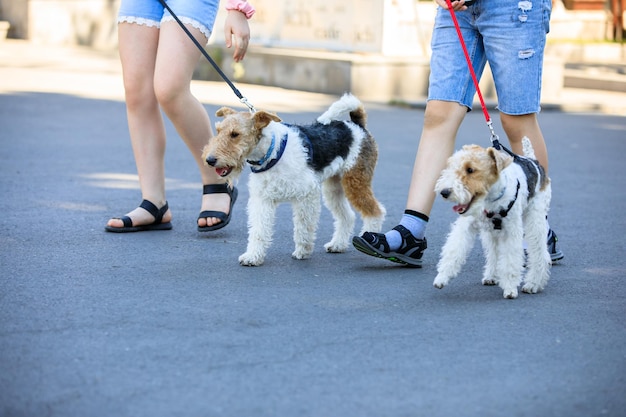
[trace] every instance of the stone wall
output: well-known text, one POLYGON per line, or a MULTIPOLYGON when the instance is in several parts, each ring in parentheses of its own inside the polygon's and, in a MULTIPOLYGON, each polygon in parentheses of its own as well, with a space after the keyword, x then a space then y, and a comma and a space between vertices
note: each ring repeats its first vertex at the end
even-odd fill
POLYGON ((14 38, 27 39, 27 33, 28 11, 27 13, 28 4, 27 0, 0 0, 0 20, 7 21, 10 23, 10 28, 7 36, 14 38))
MULTIPOLYGON (((347 0, 332 2, 325 0, 252 0, 257 12, 250 22, 252 34, 252 43, 259 46, 342 52, 381 54, 385 56, 409 56, 422 55, 426 52, 434 15, 434 5, 433 1, 395 0, 347 0)), ((223 35, 221 30, 225 13, 221 10, 216 24, 214 41, 223 43, 223 35)))
MULTIPOLYGON (((224 48, 223 27, 226 11, 220 9, 209 47, 223 70, 232 80, 336 94, 351 91, 364 99, 413 101, 426 95, 430 37, 436 8, 433 0, 345 0, 334 2, 323 0, 251 0, 258 11, 251 21, 252 41, 248 55, 243 63, 234 63, 231 58, 232 52, 224 48)), ((28 39, 38 44, 83 45, 101 49, 117 49, 116 16, 120 0, 0 0, 0 20, 8 20, 11 24, 10 37, 28 39)), ((578 12, 566 10, 561 1, 555 1, 549 43, 564 39, 589 40, 605 39, 609 20, 605 11, 578 12)), ((546 73, 555 79, 545 84, 555 90, 549 94, 557 94, 562 84, 562 60, 567 60, 574 53, 560 47, 546 66, 546 73)), ((203 79, 217 79, 216 72, 202 59, 196 77, 203 79)), ((492 95, 487 72, 482 82, 485 96, 492 95)))
MULTIPOLYGON (((431 29, 434 17, 435 3, 431 0, 422 1, 410 0, 345 0, 334 2, 323 0, 252 0, 258 12, 250 22, 253 36, 253 44, 257 46, 359 53, 373 53, 385 56, 428 56, 431 29)), ((27 39, 40 44, 84 45, 100 48, 113 48, 117 46, 116 25, 115 20, 120 0, 0 0, 0 20, 10 21, 9 37, 27 39)), ((611 38, 612 18, 608 10, 582 11, 566 10, 562 1, 555 1, 551 27, 550 40, 602 40, 611 38)), ((221 9, 215 28, 214 42, 223 43, 222 27, 225 14, 221 9)))
POLYGON ((101 49, 112 49, 117 47, 116 16, 119 5, 119 0, 0 0, 0 16, 2 20, 7 20, 12 24, 8 37, 27 39, 39 44, 72 45, 83 45, 101 49))

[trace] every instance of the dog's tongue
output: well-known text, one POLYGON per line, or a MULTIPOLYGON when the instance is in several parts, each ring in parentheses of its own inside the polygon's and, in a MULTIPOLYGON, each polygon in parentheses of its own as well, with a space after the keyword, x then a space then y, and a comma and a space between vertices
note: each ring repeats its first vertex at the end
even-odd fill
POLYGON ((229 174, 230 170, 229 168, 216 168, 216 173, 221 177, 227 176, 229 174))
POLYGON ((468 205, 466 204, 457 204, 459 205, 454 205, 453 208, 454 211, 459 214, 463 214, 467 209, 468 205))

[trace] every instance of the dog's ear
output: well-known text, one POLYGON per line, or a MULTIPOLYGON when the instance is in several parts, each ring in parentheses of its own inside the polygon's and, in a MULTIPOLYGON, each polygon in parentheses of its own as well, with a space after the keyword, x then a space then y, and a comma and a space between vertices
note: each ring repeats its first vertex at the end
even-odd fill
POLYGON ((474 144, 470 144, 468 145, 464 145, 462 146, 462 150, 467 151, 480 151, 484 149, 478 145, 474 144))
POLYGON ((275 114, 264 111, 259 111, 254 113, 253 117, 254 123, 254 127, 259 130, 261 130, 265 127, 272 121, 276 122, 280 122, 282 120, 275 114))
POLYGON ((231 114, 238 113, 234 109, 226 107, 222 107, 216 111, 216 116, 220 117, 224 117, 231 114))
POLYGON ((513 162, 513 157, 507 153, 497 150, 490 146, 487 150, 488 155, 493 159, 495 164, 496 170, 499 173, 513 162))

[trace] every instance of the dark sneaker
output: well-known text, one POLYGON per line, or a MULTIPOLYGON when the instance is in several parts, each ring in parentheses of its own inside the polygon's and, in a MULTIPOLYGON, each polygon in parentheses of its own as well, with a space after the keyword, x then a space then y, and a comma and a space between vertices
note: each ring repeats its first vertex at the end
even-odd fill
POLYGON ((354 236, 352 242, 356 249, 368 255, 378 257, 409 266, 418 268, 422 266, 422 259, 423 252, 427 247, 426 239, 418 239, 413 236, 410 231, 403 226, 399 225, 392 229, 398 231, 402 237, 402 244, 400 248, 395 251, 391 251, 384 234, 366 232, 361 236, 354 236))
POLYGON ((551 228, 548 233, 547 244, 549 253, 550 253, 552 264, 564 258, 562 251, 557 248, 557 244, 558 240, 557 236, 551 228))

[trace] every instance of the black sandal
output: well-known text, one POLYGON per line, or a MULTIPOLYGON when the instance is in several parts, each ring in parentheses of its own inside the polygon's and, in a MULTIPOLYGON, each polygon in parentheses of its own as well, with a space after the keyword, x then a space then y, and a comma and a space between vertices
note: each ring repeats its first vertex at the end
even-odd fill
POLYGON ((198 219, 212 217, 219 218, 222 222, 209 226, 198 226, 197 229, 201 232, 214 231, 222 228, 229 224, 234 204, 238 195, 238 191, 236 187, 231 187, 226 184, 208 184, 203 186, 203 195, 210 194, 228 193, 231 199, 230 204, 230 209, 228 214, 220 211, 207 210, 203 211, 199 214, 198 219))
POLYGON ((398 263, 418 268, 422 266, 422 258, 424 250, 428 247, 426 239, 418 239, 414 237, 408 229, 401 225, 392 228, 399 232, 402 238, 402 243, 400 248, 395 251, 390 250, 389 244, 387 242, 385 234, 366 232, 361 236, 354 236, 352 242, 354 247, 361 252, 371 256, 382 258, 398 263))
POLYGON ((155 218, 154 222, 146 225, 133 226, 132 219, 128 216, 124 216, 116 219, 122 220, 124 226, 122 227, 105 226, 105 230, 109 232, 122 233, 158 230, 168 230, 172 229, 172 224, 169 222, 162 223, 162 219, 164 215, 168 210, 167 201, 164 206, 159 209, 151 202, 147 200, 143 200, 139 206, 145 210, 155 218))

